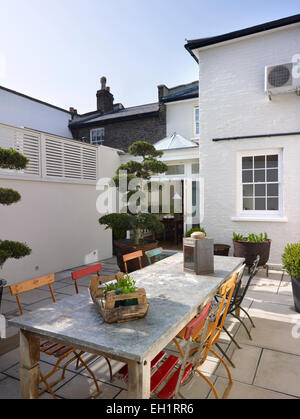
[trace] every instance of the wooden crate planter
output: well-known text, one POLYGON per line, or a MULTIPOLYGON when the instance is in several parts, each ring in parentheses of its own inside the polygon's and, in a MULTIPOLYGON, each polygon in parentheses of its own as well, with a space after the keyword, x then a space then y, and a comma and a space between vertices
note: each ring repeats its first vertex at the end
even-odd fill
POLYGON ((104 289, 99 287, 102 283, 120 279, 121 274, 111 277, 92 277, 89 288, 91 297, 105 321, 109 323, 126 322, 140 319, 145 317, 148 311, 149 307, 146 295, 146 291, 142 288, 138 289, 135 293, 118 295, 112 291, 107 293, 105 298, 104 293, 104 289))

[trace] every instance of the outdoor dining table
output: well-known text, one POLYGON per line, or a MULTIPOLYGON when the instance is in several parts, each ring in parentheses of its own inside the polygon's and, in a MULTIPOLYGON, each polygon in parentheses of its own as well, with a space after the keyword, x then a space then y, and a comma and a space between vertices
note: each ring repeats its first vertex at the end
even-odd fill
POLYGON ((39 368, 39 341, 46 338, 93 354, 102 355, 128 364, 128 397, 132 399, 150 398, 150 369, 151 361, 182 329, 199 311, 202 306, 215 294, 218 289, 244 261, 242 258, 215 256, 214 262, 215 268, 213 274, 202 276, 183 272, 183 253, 178 253, 172 256, 130 274, 140 288, 145 288, 149 303, 149 311, 145 318, 130 322, 109 324, 105 322, 90 298, 87 290, 80 294, 65 298, 57 302, 11 320, 11 324, 20 328, 20 378, 22 398, 38 398, 39 368))

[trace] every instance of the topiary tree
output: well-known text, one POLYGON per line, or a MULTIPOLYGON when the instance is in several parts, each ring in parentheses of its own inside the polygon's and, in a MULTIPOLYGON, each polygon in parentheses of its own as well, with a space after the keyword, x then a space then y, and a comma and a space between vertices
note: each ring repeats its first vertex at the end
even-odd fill
MULTIPOLYGON (((7 240, 0 240, 0 269, 8 258, 12 258, 19 259, 28 255, 31 253, 31 249, 25 243, 15 242, 7 240)), ((4 149, 0 148, 0 168, 5 169, 10 169, 21 170, 25 168, 28 162, 28 159, 20 153, 12 149, 4 149)), ((12 189, 4 188, 0 188, 0 204, 5 205, 10 205, 17 202, 21 200, 21 195, 16 191, 12 189)))
MULTIPOLYGON (((127 184, 135 179, 141 179, 146 182, 150 180, 152 176, 166 172, 168 168, 166 164, 156 159, 162 156, 164 152, 156 150, 152 144, 141 141, 137 141, 130 146, 128 152, 135 157, 142 157, 142 161, 140 162, 133 160, 121 165, 117 170, 114 179, 116 186, 119 186, 122 178, 121 171, 126 171, 127 184)), ((163 226, 155 214, 142 212, 141 206, 137 204, 138 208, 136 213, 132 214, 128 208, 126 213, 105 215, 99 219, 99 223, 106 226, 106 228, 111 228, 115 233, 123 235, 126 230, 134 230, 134 242, 136 245, 140 244, 143 239, 141 231, 144 229, 148 229, 152 231, 159 231, 163 229, 163 226)), ((136 186, 135 190, 128 192, 125 198, 127 204, 132 195, 139 191, 139 186, 136 186)))

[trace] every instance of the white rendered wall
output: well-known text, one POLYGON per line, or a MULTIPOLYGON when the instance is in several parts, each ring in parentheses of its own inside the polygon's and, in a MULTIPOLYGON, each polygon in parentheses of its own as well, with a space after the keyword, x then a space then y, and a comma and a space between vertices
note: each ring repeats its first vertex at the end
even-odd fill
MULTIPOLYGON (((96 185, 45 181, 40 180, 36 181, 0 178, 1 187, 13 188, 21 193, 23 199, 18 203, 8 206, 0 206, 0 221, 1 239, 25 242, 32 248, 32 254, 19 260, 12 259, 7 260, 1 272, 1 277, 6 279, 11 284, 47 274, 96 262, 112 256, 112 235, 110 230, 106 230, 97 222, 100 217, 96 209, 96 201, 100 192, 96 190, 96 185)), ((119 159, 116 151, 107 147, 99 147, 99 154, 101 152, 99 173, 101 177, 111 177, 119 164, 119 159)))
POLYGON ((194 131, 194 108, 198 106, 198 98, 189 100, 174 102, 167 104, 167 135, 171 135, 175 132, 179 134, 188 139, 196 138, 194 131))
POLYGON ((68 127, 68 123, 71 118, 70 113, 57 109, 51 107, 2 89, 0 89, 0 123, 2 123, 18 127, 25 127, 69 138, 73 137, 68 127))
POLYGON ((201 161, 200 174, 204 179, 204 218, 203 225, 210 236, 214 237, 216 242, 232 244, 232 233, 258 233, 266 231, 272 240, 271 261, 280 264, 282 252, 287 242, 300 242, 300 136, 279 137, 213 142, 212 138, 218 138, 300 131, 300 97, 293 94, 279 96, 269 101, 264 92, 264 82, 265 66, 291 62, 293 55, 300 52, 300 26, 297 26, 228 44, 200 51, 200 149, 201 161), (237 170, 237 156, 240 151, 249 150, 259 150, 281 148, 283 152, 283 217, 288 217, 288 222, 277 222, 231 221, 236 215, 236 204, 238 199, 237 170))

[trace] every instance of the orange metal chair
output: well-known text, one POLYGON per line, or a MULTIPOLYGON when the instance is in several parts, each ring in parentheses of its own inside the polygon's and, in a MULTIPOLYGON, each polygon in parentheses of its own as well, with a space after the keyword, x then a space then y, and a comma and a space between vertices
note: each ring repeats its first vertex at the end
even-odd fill
MULTIPOLYGON (((54 399, 56 397, 52 387, 64 379, 66 367, 75 360, 77 360, 85 367, 92 377, 96 387, 96 391, 91 397, 97 397, 101 392, 97 381, 93 373, 82 358, 83 352, 77 353, 74 348, 46 340, 42 340, 40 343, 40 352, 44 353, 47 355, 57 357, 57 361, 53 369, 46 375, 43 375, 40 371, 40 383, 44 382, 45 388, 39 393, 41 394, 48 390, 54 399), (49 378, 54 375, 62 361, 72 355, 74 356, 63 365, 63 370, 61 378, 54 382, 48 383, 49 378)), ((23 315, 23 311, 20 300, 19 295, 23 293, 44 286, 48 284, 54 304, 56 302, 52 287, 55 280, 55 274, 50 274, 45 276, 26 281, 16 284, 10 286, 11 295, 15 296, 19 307, 20 315, 23 315)))
POLYGON ((132 260, 137 259, 139 260, 139 266, 141 270, 143 268, 142 263, 143 252, 141 250, 139 251, 134 252, 124 255, 123 256, 123 260, 125 268, 125 271, 128 275, 128 271, 127 262, 132 260))
MULTIPOLYGON (((192 323, 192 332, 188 333, 191 327, 185 327, 177 336, 173 341, 176 345, 181 355, 182 359, 186 359, 186 355, 178 341, 178 339, 185 340, 188 334, 190 341, 198 343, 200 346, 190 350, 188 356, 194 356, 197 352, 199 355, 197 361, 197 367, 201 366, 206 360, 209 353, 212 353, 223 365, 228 375, 229 383, 223 395, 223 398, 227 398, 232 385, 232 379, 230 371, 226 363, 212 348, 218 341, 221 334, 228 310, 235 287, 238 276, 238 271, 233 276, 222 285, 219 291, 220 301, 217 303, 216 301, 212 302, 212 307, 207 328, 201 323, 198 328, 192 323)), ((197 373, 206 381, 211 388, 216 398, 220 398, 214 386, 208 378, 197 369, 197 373)))

